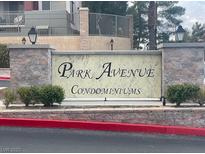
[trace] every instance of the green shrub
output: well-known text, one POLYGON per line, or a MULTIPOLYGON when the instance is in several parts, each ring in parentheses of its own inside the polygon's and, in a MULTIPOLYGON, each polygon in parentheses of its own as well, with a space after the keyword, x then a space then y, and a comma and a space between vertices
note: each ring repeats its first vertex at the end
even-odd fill
POLYGON ((198 94, 198 97, 196 98, 196 102, 200 104, 200 106, 204 106, 202 105, 205 104, 205 89, 204 88, 200 89, 200 90, 198 94))
POLYGON ((10 67, 9 64, 9 50, 8 50, 6 45, 0 44, 0 68, 9 68, 10 67))
POLYGON ((172 103, 176 103, 178 107, 181 103, 182 103, 189 100, 195 100, 198 96, 200 89, 198 86, 190 84, 180 84, 176 85, 173 85, 168 87, 167 93, 167 97, 168 101, 170 101, 172 103))
POLYGON ((36 86, 32 86, 30 87, 31 97, 31 101, 33 105, 37 103, 40 103, 40 87, 36 86))
POLYGON ((4 90, 3 95, 4 101, 3 102, 7 109, 9 106, 9 105, 13 103, 16 99, 16 93, 14 89, 8 89, 8 88, 4 90))
POLYGON ((29 106, 30 102, 31 104, 32 97, 31 88, 29 87, 21 87, 17 89, 17 93, 19 94, 20 100, 26 105, 24 106, 29 106))
POLYGON ((40 100, 44 105, 45 106, 53 106, 53 103, 56 103, 61 104, 62 100, 63 102, 64 96, 64 90, 60 87, 59 86, 45 85, 46 86, 42 86, 40 89, 40 100))

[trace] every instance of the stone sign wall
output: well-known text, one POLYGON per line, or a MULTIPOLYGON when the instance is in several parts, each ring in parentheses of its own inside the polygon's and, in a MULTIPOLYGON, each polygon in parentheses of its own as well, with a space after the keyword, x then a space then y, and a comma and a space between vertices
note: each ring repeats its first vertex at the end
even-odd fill
POLYGON ((85 51, 77 52, 55 52, 47 45, 12 45, 8 46, 10 53, 11 86, 12 87, 27 86, 31 85, 54 84, 62 86, 65 90, 67 98, 109 98, 141 98, 158 99, 166 93, 166 90, 169 85, 184 83, 192 83, 200 86, 204 86, 204 43, 168 43, 161 46, 160 51, 136 51, 132 50, 122 51, 103 51, 89 52, 85 51))
POLYGON ((58 85, 64 88, 65 92, 67 98, 134 98, 145 98, 156 99, 161 97, 161 52, 157 51, 151 52, 152 51, 144 52, 127 52, 96 52, 68 53, 53 52, 52 59, 52 82, 54 85, 58 85))

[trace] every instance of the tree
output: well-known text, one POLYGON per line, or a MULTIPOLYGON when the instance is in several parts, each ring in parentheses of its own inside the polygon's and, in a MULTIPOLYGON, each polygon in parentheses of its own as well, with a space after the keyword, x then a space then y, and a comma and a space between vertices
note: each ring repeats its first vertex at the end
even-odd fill
POLYGON ((181 23, 182 23, 182 20, 177 17, 179 17, 185 14, 185 8, 175 5, 179 2, 175 1, 159 1, 158 3, 157 1, 158 15, 158 43, 164 42, 168 42, 169 37, 166 36, 168 36, 173 32, 175 31, 177 26, 181 23))
MULTIPOLYGON (((156 49, 156 43, 167 42, 169 41, 169 35, 173 32, 175 31, 177 25, 179 25, 182 21, 177 17, 179 17, 185 13, 185 9, 181 6, 177 6, 175 5, 179 2, 167 1, 161 1, 155 2, 157 3, 147 1, 143 1, 143 2, 146 7, 143 7, 142 11, 140 11, 144 13, 140 13, 137 8, 142 8, 140 2, 136 2, 127 10, 133 10, 129 12, 133 15, 134 19, 134 31, 137 36, 137 38, 140 38, 140 40, 147 40, 143 42, 139 41, 139 44, 145 42, 149 40, 149 45, 152 46, 154 45, 154 48, 150 47, 150 49, 156 49), (147 29, 148 22, 149 20, 149 25, 150 35, 139 35, 140 33, 142 34, 146 34, 148 30, 147 29), (143 22, 137 21, 138 24, 135 24, 135 20, 140 20, 139 15, 143 20, 143 22), (157 8, 157 14, 154 14, 155 13, 157 8), (138 28, 140 27, 144 27, 142 29, 138 28), (153 14, 154 15, 154 19, 153 16, 153 14), (157 17, 157 22, 156 20, 157 17), (150 36, 150 41, 149 39, 150 36)), ((134 37, 134 42, 137 47, 138 43, 136 43, 136 37, 134 37)))
POLYGON ((133 42, 133 47, 138 49, 143 48, 139 45, 144 44, 148 41, 146 39, 148 36, 148 27, 147 23, 146 18, 148 7, 148 3, 143 1, 135 1, 132 6, 128 8, 127 14, 132 14, 133 16, 133 31, 134 35, 133 38, 134 44, 133 42))
POLYGON ((149 2, 148 15, 148 21, 149 37, 149 49, 152 50, 156 50, 157 48, 156 40, 157 30, 157 3, 155 1, 151 1, 149 2))
POLYGON ((203 24, 196 22, 192 27, 192 37, 191 38, 193 42, 197 42, 200 41, 205 40, 205 24, 201 25, 203 24))
POLYGON ((192 36, 191 32, 187 29, 185 29, 184 40, 182 41, 187 42, 192 42, 192 36))
POLYGON ((82 4, 83 7, 88 7, 90 11, 90 12, 95 13, 104 13, 109 14, 122 15, 126 15, 127 8, 128 6, 127 1, 83 1, 82 4))

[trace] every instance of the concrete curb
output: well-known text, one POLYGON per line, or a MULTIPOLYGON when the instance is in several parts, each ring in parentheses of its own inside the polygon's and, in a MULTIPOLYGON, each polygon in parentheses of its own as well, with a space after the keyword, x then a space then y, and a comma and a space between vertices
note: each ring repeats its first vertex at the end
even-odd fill
POLYGON ((48 128, 61 128, 89 130, 103 131, 107 131, 128 132, 133 132, 150 133, 169 134, 182 135, 201 136, 205 136, 205 128, 194 128, 190 127, 174 126, 163 126, 159 125, 139 124, 118 123, 108 122, 101 122, 83 121, 63 120, 58 120, 38 119, 32 119, 12 118, 0 118, 0 126, 19 127, 27 127, 48 128))

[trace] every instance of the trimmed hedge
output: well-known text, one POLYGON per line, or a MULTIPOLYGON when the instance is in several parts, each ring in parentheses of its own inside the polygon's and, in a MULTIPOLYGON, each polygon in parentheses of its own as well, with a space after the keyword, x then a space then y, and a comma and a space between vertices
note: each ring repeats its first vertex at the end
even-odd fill
POLYGON ((49 106, 53 106, 54 103, 62 104, 61 103, 64 99, 65 96, 64 91, 61 87, 57 86, 48 85, 45 85, 41 86, 37 86, 25 87, 21 87, 17 88, 16 93, 14 90, 10 89, 6 92, 4 94, 4 101, 6 106, 8 107, 9 104, 16 100, 16 94, 17 92, 19 99, 22 100, 20 101, 26 105, 24 106, 28 106, 31 104, 41 103, 48 107, 49 106))
POLYGON ((34 105, 38 103, 40 103, 40 96, 41 98, 40 92, 40 88, 42 87, 36 86, 32 86, 30 87, 31 95, 31 99, 32 97, 31 103, 34 105))
POLYGON ((176 85, 168 86, 167 95, 167 99, 172 103, 176 103, 177 106, 180 106, 180 104, 189 100, 193 101, 194 103, 196 99, 197 99, 199 95, 200 89, 198 86, 191 84, 178 84, 176 85))
POLYGON ((19 94, 20 98, 20 100, 26 105, 24 106, 29 106, 30 102, 31 104, 32 97, 31 88, 29 87, 21 87, 17 89, 17 93, 19 94))
POLYGON ((56 103, 61 104, 62 100, 63 102, 64 96, 64 91, 61 87, 57 86, 47 85, 46 86, 42 86, 40 90, 40 103, 41 101, 44 105, 45 106, 53 106, 53 103, 56 103))

